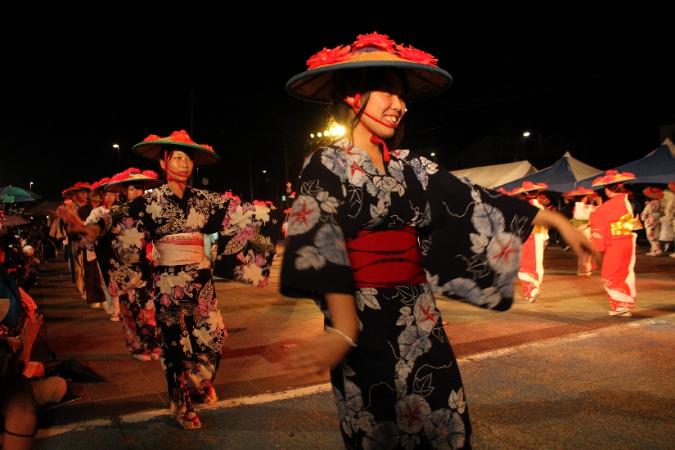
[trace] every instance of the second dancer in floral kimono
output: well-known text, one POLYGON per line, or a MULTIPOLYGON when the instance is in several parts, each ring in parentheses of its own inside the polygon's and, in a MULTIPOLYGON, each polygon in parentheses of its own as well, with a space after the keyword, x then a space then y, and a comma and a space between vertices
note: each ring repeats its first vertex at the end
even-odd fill
POLYGON ((217 397, 213 385, 226 333, 226 329, 217 302, 210 261, 204 250, 204 235, 218 232, 220 253, 236 261, 230 273, 218 273, 224 277, 261 286, 266 283, 275 249, 272 237, 280 224, 267 205, 236 202, 229 196, 190 187, 188 183, 194 167, 218 162, 219 157, 210 146, 195 143, 185 131, 177 131, 166 137, 151 135, 134 147, 134 151, 148 158, 158 159, 168 182, 129 204, 130 216, 138 219, 153 242, 156 254, 153 281, 156 316, 162 335, 162 360, 165 366, 172 412, 184 428, 198 428, 202 425, 193 408, 193 397, 207 403, 215 401, 217 397))

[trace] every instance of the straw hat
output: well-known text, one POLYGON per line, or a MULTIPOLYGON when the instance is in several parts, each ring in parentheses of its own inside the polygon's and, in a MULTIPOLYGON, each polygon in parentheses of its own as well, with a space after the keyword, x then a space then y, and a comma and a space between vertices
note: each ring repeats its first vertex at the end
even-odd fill
POLYGON ((452 83, 451 74, 437 66, 437 59, 432 55, 416 48, 397 43, 385 35, 375 32, 359 35, 353 43, 329 49, 325 48, 307 59, 307 70, 292 77, 286 84, 286 89, 289 94, 300 99, 322 103, 331 103, 335 73, 339 71, 368 69, 373 68, 386 68, 399 69, 405 76, 408 88, 406 97, 407 101, 438 95, 448 88, 452 83))
POLYGON ((163 149, 168 147, 183 151, 190 155, 195 165, 200 166, 208 165, 216 163, 220 161, 220 157, 211 146, 194 142, 185 130, 173 131, 170 136, 162 137, 152 134, 148 136, 141 142, 133 146, 133 151, 140 155, 150 159, 161 160, 163 156, 163 149))

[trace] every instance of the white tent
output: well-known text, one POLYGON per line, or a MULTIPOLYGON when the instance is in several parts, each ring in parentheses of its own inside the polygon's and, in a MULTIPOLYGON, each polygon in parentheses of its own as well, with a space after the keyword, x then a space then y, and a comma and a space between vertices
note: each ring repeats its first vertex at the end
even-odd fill
POLYGON ((452 174, 458 177, 463 177, 468 178, 471 182, 488 188, 492 188, 526 176, 538 170, 527 160, 508 163, 491 165, 451 171, 452 174))

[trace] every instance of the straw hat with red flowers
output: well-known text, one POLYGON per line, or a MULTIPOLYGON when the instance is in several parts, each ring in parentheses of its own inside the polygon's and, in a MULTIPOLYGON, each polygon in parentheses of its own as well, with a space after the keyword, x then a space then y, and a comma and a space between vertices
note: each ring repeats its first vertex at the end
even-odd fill
POLYGON ((152 134, 148 136, 141 142, 133 146, 133 151, 147 158, 151 159, 160 160, 164 158, 163 149, 172 148, 183 151, 189 154, 195 165, 201 166, 213 164, 220 161, 220 157, 210 145, 195 143, 185 130, 173 131, 170 136, 162 137, 152 134))
POLYGON ((407 88, 407 101, 438 95, 452 85, 452 77, 448 72, 438 67, 438 61, 433 55, 413 47, 397 43, 386 35, 375 32, 358 35, 355 41, 350 44, 337 46, 331 49, 325 48, 307 59, 307 70, 292 77, 286 84, 286 89, 291 95, 304 100, 322 103, 331 103, 334 76, 337 72, 375 68, 387 68, 398 69, 405 75, 407 88))

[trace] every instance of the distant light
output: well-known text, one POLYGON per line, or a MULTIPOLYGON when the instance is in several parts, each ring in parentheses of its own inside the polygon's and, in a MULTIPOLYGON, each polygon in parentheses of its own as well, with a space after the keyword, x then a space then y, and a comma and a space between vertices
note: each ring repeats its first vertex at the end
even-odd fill
POLYGON ((311 139, 314 139, 315 138, 315 134, 313 133, 311 133, 310 136, 311 139))
POLYGON ((263 169, 262 172, 264 174, 268 173, 267 172, 267 170, 263 169))
POLYGON ((531 135, 531 132, 527 131, 524 131, 522 135, 527 138, 528 137, 531 135))
POLYGON ((345 132, 345 127, 336 123, 335 123, 331 126, 330 130, 326 133, 331 136, 340 137, 344 136, 345 132))
POLYGON ((433 157, 435 157, 436 156, 435 152, 431 152, 430 156, 433 157))
POLYGON ((321 132, 318 132, 317 135, 317 137, 321 138, 323 136, 321 132))
POLYGON ((119 150, 120 146, 117 144, 113 144, 112 147, 117 150, 119 150))

